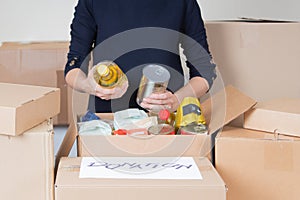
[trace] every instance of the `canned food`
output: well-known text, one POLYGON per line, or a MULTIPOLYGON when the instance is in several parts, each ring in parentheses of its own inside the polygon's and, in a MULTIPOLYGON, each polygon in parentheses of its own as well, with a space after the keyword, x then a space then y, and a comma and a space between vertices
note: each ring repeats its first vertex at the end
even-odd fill
POLYGON ((177 128, 184 127, 191 123, 202 124, 206 125, 206 121, 203 112, 202 113, 200 102, 198 98, 192 97, 185 97, 178 108, 176 113, 175 126, 177 128))
POLYGON ((151 135, 175 135, 175 131, 174 127, 168 124, 157 124, 159 125, 155 125, 148 128, 148 133, 151 135))
POLYGON ((153 64, 152 64, 145 66, 143 69, 143 75, 141 79, 136 100, 139 105, 143 100, 143 98, 145 98, 149 96, 153 93, 160 93, 165 91, 167 87, 170 78, 170 74, 168 70, 165 68, 159 65, 153 64))
POLYGON ((204 134, 208 134, 208 130, 206 125, 199 123, 192 123, 188 125, 180 128, 180 134, 183 135, 191 135, 204 134))

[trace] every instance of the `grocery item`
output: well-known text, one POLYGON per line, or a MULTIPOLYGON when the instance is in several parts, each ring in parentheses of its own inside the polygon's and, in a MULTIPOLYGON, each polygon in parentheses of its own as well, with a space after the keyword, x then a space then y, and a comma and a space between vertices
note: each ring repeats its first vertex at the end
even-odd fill
POLYGON ((199 123, 192 123, 187 125, 183 127, 182 126, 179 130, 179 133, 182 135, 193 135, 204 134, 208 134, 208 130, 206 125, 199 123))
POLYGON ((153 93, 160 93, 165 91, 167 87, 170 78, 170 74, 168 70, 164 67, 156 64, 149 64, 143 68, 143 75, 141 79, 136 100, 139 105, 143 100, 145 98, 149 96, 153 93))
POLYGON ((126 76, 117 64, 111 61, 104 61, 99 63, 93 67, 94 78, 95 80, 100 86, 108 88, 112 88, 118 86, 127 81, 127 77, 126 76))
POLYGON ((159 123, 170 124, 172 126, 176 125, 175 124, 175 114, 166 109, 163 109, 159 111, 158 116, 159 120, 158 121, 159 123))
POLYGON ((193 123, 197 123, 206 124, 206 120, 201 110, 200 100, 199 102, 198 98, 192 97, 185 97, 178 108, 176 114, 175 123, 175 127, 178 128, 186 126, 189 124, 193 123))
POLYGON ((168 124, 158 124, 153 126, 152 126, 148 128, 148 134, 151 135, 175 135, 175 131, 174 127, 168 124))

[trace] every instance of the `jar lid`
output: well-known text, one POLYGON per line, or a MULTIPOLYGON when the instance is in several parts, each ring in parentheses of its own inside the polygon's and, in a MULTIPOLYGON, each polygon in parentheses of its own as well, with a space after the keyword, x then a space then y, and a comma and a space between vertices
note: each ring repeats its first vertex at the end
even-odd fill
POLYGON ((149 64, 143 68, 143 75, 149 80, 156 83, 161 83, 168 82, 170 78, 170 74, 168 70, 166 68, 156 64, 149 64))

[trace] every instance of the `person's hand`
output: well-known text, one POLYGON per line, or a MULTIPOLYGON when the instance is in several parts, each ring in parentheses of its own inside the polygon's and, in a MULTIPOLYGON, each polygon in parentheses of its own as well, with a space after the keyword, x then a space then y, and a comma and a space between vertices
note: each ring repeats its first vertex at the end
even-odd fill
POLYGON ((85 91, 100 98, 106 100, 112 99, 116 99, 122 97, 126 92, 129 86, 127 78, 122 81, 122 84, 115 86, 117 87, 112 88, 108 88, 102 87, 98 84, 96 82, 94 79, 93 73, 91 72, 90 72, 86 80, 88 87, 89 88, 85 91))
POLYGON ((148 110, 161 109, 167 109, 171 111, 172 112, 176 111, 180 103, 176 95, 169 91, 167 91, 163 93, 153 93, 148 97, 143 99, 141 106, 142 107, 148 110))
POLYGON ((128 86, 128 81, 127 81, 122 84, 122 85, 114 87, 115 88, 105 88, 98 85, 97 84, 94 91, 94 95, 102 99, 108 100, 111 99, 115 99, 119 98, 123 96, 127 90, 128 86))

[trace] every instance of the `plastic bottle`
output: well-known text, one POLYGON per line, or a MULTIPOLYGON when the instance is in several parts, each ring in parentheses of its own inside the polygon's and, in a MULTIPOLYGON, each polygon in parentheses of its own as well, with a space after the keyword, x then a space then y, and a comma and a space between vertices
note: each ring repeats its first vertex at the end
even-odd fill
POLYGON ((166 109, 161 109, 163 110, 160 110, 158 114, 159 122, 161 123, 168 124, 172 126, 174 126, 175 122, 175 114, 170 112, 170 111, 166 109))
POLYGON ((116 63, 115 63, 111 61, 103 61, 94 66, 94 78, 97 83, 101 86, 107 88, 112 88, 117 86, 120 85, 127 80, 127 77, 126 76, 116 63))

